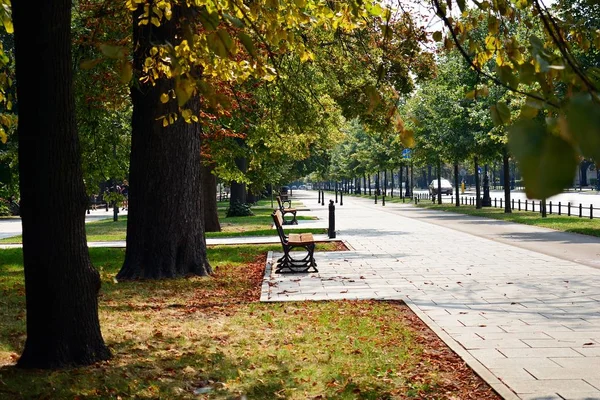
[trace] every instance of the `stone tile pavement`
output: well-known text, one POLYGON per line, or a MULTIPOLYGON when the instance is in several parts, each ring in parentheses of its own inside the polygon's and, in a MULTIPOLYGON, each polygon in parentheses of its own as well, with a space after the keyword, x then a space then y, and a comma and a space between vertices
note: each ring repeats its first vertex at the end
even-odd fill
MULTIPOLYGON (((352 249, 348 252, 319 253, 317 257, 319 273, 301 274, 275 274, 270 264, 282 254, 270 254, 261 299, 270 302, 282 301, 354 299, 403 299, 440 337, 505 398, 536 399, 600 399, 600 270, 526 249, 400 215, 403 205, 388 203, 386 207, 374 206, 369 200, 345 197, 343 206, 336 206, 336 234, 352 249)), ((327 220, 327 206, 316 205, 310 213, 327 220)), ((309 206, 312 199, 308 197, 302 201, 309 206)))

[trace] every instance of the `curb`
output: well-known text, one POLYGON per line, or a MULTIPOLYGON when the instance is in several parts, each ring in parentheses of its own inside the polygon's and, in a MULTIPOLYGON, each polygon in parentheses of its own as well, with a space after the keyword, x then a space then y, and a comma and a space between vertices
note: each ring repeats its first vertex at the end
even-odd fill
POLYGON ((407 296, 403 300, 416 315, 453 351, 478 375, 499 395, 506 400, 519 400, 520 398, 503 382, 498 378, 449 335, 416 305, 407 296))

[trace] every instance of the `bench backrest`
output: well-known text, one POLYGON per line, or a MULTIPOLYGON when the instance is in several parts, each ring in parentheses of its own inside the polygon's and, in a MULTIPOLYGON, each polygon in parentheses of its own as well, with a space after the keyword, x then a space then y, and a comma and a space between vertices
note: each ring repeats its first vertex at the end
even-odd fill
POLYGON ((275 227, 277 230, 282 244, 286 244, 287 242, 287 237, 284 232, 282 225, 283 225, 283 216, 281 210, 277 210, 273 212, 272 216, 274 223, 275 227))
POLYGON ((283 210, 284 209, 284 205, 283 205, 281 197, 278 194, 277 199, 278 205, 280 210, 283 210))

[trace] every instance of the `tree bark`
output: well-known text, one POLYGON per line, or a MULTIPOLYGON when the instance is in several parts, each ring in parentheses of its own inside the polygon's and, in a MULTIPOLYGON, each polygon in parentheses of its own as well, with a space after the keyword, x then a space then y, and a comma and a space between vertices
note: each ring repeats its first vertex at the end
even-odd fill
MULTIPOLYGON (((232 181, 230 184, 230 206, 238 202, 242 204, 246 204, 247 200, 247 191, 246 184, 240 182, 232 181)), ((247 160, 245 157, 235 158, 235 163, 238 168, 241 172, 245 174, 247 170, 247 160)))
POLYGON ((98 316, 99 273, 91 264, 88 251, 84 224, 87 199, 83 182, 79 141, 76 129, 71 46, 71 2, 66 0, 37 3, 34 8, 29 2, 14 2, 12 7, 15 30, 15 39, 18 109, 19 164, 23 239, 23 258, 25 277, 27 322, 27 337, 24 350, 16 366, 24 368, 58 368, 86 365, 110 358, 110 353, 102 338, 98 316))
POLYGON ((221 228, 218 216, 217 197, 217 178, 212 172, 214 169, 214 164, 206 165, 202 162, 200 172, 202 192, 202 206, 204 221, 205 232, 220 232, 221 228))
MULTIPOLYGON (((132 124, 132 146, 130 160, 130 183, 126 254, 124 264, 117 276, 118 280, 174 278, 189 275, 209 275, 212 271, 207 259, 203 220, 201 180, 200 175, 201 160, 200 153, 201 142, 199 125, 185 122, 182 117, 166 127, 162 126, 162 116, 177 112, 178 106, 176 99, 163 104, 159 98, 162 94, 171 92, 176 87, 173 80, 158 78, 154 84, 142 83, 132 86, 131 93, 133 107, 132 124)), ((169 21, 163 20, 160 27, 137 24, 143 8, 139 7, 133 16, 134 60, 134 76, 141 75, 142 66, 150 48, 158 43, 173 42, 180 36, 181 10, 178 6, 173 11, 173 18, 169 21)), ((194 97, 184 106, 196 114, 199 109, 199 99, 194 97)))
POLYGON ((503 174, 505 202, 504 209, 504 213, 511 213, 511 202, 510 179, 510 172, 509 157, 508 152, 505 147, 503 150, 503 174))

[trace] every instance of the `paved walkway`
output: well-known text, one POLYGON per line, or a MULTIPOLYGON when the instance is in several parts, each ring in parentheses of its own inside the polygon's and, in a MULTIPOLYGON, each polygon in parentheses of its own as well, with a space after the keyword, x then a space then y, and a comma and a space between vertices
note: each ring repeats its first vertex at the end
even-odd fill
MULTIPOLYGON (((575 234, 559 237, 551 248, 544 243, 549 230, 528 227, 528 240, 508 233, 522 229, 522 225, 506 224, 460 216, 417 210, 407 205, 389 203, 384 207, 366 199, 344 197, 344 206, 336 206, 337 236, 348 244, 352 251, 317 254, 319 273, 276 275, 268 264, 261 300, 266 301, 326 300, 339 299, 400 299, 405 301, 434 331, 506 399, 600 399, 600 269, 594 267, 594 256, 600 249, 600 241, 575 234), (567 249, 575 245, 588 265, 572 261, 567 249)), ((315 205, 311 213, 327 220, 327 206, 317 205, 316 192, 296 192, 306 206, 315 205)), ((270 254, 272 260, 281 256, 270 254)))

